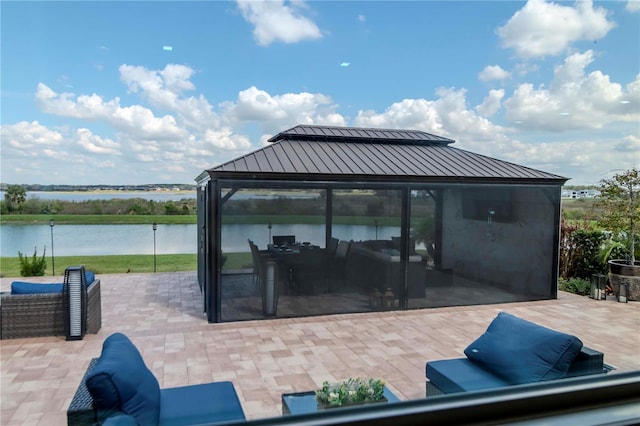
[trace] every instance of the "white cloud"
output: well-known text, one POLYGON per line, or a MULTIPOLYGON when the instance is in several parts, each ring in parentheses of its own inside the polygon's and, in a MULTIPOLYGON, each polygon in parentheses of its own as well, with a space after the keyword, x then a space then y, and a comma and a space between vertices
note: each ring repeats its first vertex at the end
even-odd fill
MULTIPOLYGON (((619 146, 622 141, 605 137, 601 138, 581 135, 567 140, 560 140, 548 139, 544 142, 538 143, 526 143, 518 142, 518 149, 504 153, 500 158, 520 164, 527 165, 534 168, 561 175, 573 179, 567 183, 596 185, 603 173, 613 169, 629 169, 640 165, 638 158, 619 146)), ((638 153, 638 137, 630 136, 623 139, 629 143, 628 148, 635 149, 638 153), (635 146, 631 141, 635 139, 635 146)))
POLYGON ((373 110, 360 110, 354 120, 354 126, 361 127, 396 128, 422 130, 431 133, 446 136, 433 102, 423 99, 405 99, 390 105, 383 113, 378 113, 373 110))
POLYGON ((108 138, 103 138, 98 135, 94 135, 89 129, 83 128, 77 129, 77 143, 87 151, 93 154, 109 154, 120 155, 119 144, 108 138))
POLYGON ((335 112, 336 106, 328 96, 320 94, 314 94, 306 92, 296 93, 287 93, 280 95, 272 95, 253 86, 240 92, 236 101, 223 103, 223 120, 233 126, 242 125, 248 122, 255 122, 260 123, 263 133, 268 133, 272 135, 286 127, 298 124, 313 124, 324 123, 323 120, 328 119, 335 123, 345 123, 344 119, 335 112))
MULTIPOLYGON (((452 88, 441 88, 436 91, 439 98, 435 103, 436 108, 442 122, 442 126, 451 134, 453 139, 459 138, 465 144, 484 144, 487 142, 492 142, 499 147, 505 131, 502 127, 475 113, 473 109, 469 109, 466 100, 466 89, 455 90, 452 88)), ((485 151, 488 148, 482 147, 481 152, 485 151)))
POLYGON ((152 106, 175 112, 180 122, 184 122, 186 126, 197 128, 201 131, 205 131, 210 126, 219 126, 219 117, 213 112, 213 108, 207 100, 201 95, 197 97, 192 96, 187 98, 183 96, 183 92, 195 90, 195 86, 190 80, 194 74, 194 70, 184 65, 169 64, 162 70, 151 70, 141 66, 124 65, 119 67, 121 81, 125 83, 131 93, 140 93, 143 99, 148 101, 152 106))
MULTIPOLYGON (((603 127, 614 122, 629 125, 640 121, 640 75, 625 86, 612 82, 602 71, 585 72, 595 59, 595 53, 589 51, 571 55, 555 69, 554 78, 548 85, 521 84, 507 100, 504 89, 490 91, 479 105, 467 105, 466 89, 440 88, 433 99, 402 99, 381 110, 360 110, 353 121, 342 115, 332 98, 322 93, 270 93, 255 86, 239 91, 236 99, 219 103, 217 112, 205 97, 197 92, 193 79, 195 72, 189 67, 171 64, 157 70, 131 65, 120 66, 120 78, 132 95, 140 97, 140 102, 122 106, 120 98, 104 99, 97 94, 58 93, 41 82, 36 91, 37 104, 47 113, 73 118, 65 128, 50 129, 36 122, 22 122, 2 127, 2 157, 3 173, 9 170, 12 175, 25 177, 15 182, 61 182, 81 183, 80 173, 89 176, 101 167, 108 169, 114 183, 179 181, 190 182, 200 171, 239 156, 259 146, 276 133, 297 124, 311 124, 418 129, 457 140, 455 147, 571 177, 588 176, 594 164, 611 169, 626 166, 637 151, 639 135, 629 132, 622 138, 594 136, 582 144, 577 136, 572 140, 550 140, 549 131, 603 127), (488 119, 499 111, 503 105, 508 119, 522 121, 516 128, 533 128, 541 138, 524 142, 516 139, 517 129, 503 127, 488 119), (79 174, 69 177, 64 174, 70 163, 79 174), (154 109, 160 109, 167 113, 159 118, 154 109), (55 166, 50 166, 46 158, 56 158, 55 166), (81 122, 77 129, 72 128, 76 121, 81 122), (560 116, 560 112, 570 112, 569 116, 560 116)), ((487 73, 497 75, 502 68, 496 66, 487 73)))
POLYGON ((15 124, 4 125, 0 128, 0 132, 2 143, 3 156, 10 155, 30 156, 36 154, 38 150, 55 148, 59 146, 63 143, 63 136, 60 132, 52 130, 42 125, 37 121, 28 122, 23 121, 15 124))
POLYGON ((282 0, 237 0, 238 5, 245 20, 254 25, 254 37, 259 45, 266 46, 276 41, 287 43, 295 43, 305 40, 322 38, 321 32, 314 22, 301 14, 301 10, 304 6, 304 2, 300 1, 286 3, 282 0))
POLYGON ((243 135, 234 135, 231 128, 226 127, 219 129, 208 129, 202 139, 204 143, 211 146, 213 148, 229 150, 236 150, 247 149, 251 147, 251 143, 247 137, 243 135))
POLYGON ((478 78, 482 81, 503 80, 510 78, 511 74, 498 65, 493 65, 491 66, 487 66, 478 74, 478 78))
POLYGON ((186 136, 185 131, 177 126, 174 117, 167 115, 157 118, 152 111, 139 105, 121 107, 119 97, 106 102, 99 96, 95 94, 89 96, 85 95, 75 96, 70 93, 57 93, 43 83, 39 83, 36 95, 36 100, 42 111, 55 115, 84 120, 103 120, 121 131, 133 134, 142 139, 167 138, 180 138, 186 136))
POLYGON ((107 169, 113 169, 117 166, 116 165, 113 161, 109 160, 106 160, 98 163, 98 168, 102 170, 107 169))
POLYGON ((640 0, 628 0, 626 6, 626 10, 632 13, 634 13, 640 11, 640 0))
MULTIPOLYGON (((58 154, 62 158, 68 155, 84 159, 95 167, 102 163, 111 168, 128 171, 121 176, 130 181, 163 181, 164 177, 172 181, 190 182, 198 172, 217 163, 242 154, 250 150, 253 146, 247 136, 221 124, 220 119, 203 95, 186 97, 183 93, 196 89, 191 80, 194 71, 188 67, 169 64, 163 70, 152 70, 141 67, 126 65, 120 67, 121 79, 132 94, 140 96, 143 101, 168 113, 160 117, 156 116, 153 110, 142 104, 121 105, 119 97, 107 101, 98 95, 76 95, 72 93, 57 93, 43 82, 39 84, 35 95, 38 107, 46 113, 76 119, 84 124, 76 130, 66 128, 64 134, 57 132, 58 138, 64 145, 64 149, 49 151, 54 155, 58 154), (98 125, 101 129, 101 134, 96 134, 91 125, 98 125), (103 137, 102 132, 113 132, 115 137, 103 137)), ((4 127, 3 132, 3 151, 5 147, 4 139, 7 132, 21 133, 18 140, 28 140, 30 132, 4 127)), ((42 149, 33 149, 34 155, 44 158, 48 152, 42 149)), ((35 123, 31 127, 44 134, 48 129, 35 123)), ((240 122, 240 129, 246 123, 240 122)))
POLYGON ((580 183, 594 184, 594 167, 600 167, 604 171, 616 168, 628 168, 639 165, 637 156, 628 155, 633 152, 639 152, 639 136, 628 136, 620 140, 595 135, 591 137, 582 133, 570 140, 556 139, 542 132, 531 141, 526 142, 519 140, 515 129, 505 128, 477 114, 474 109, 483 114, 488 110, 493 110, 505 93, 501 90, 491 91, 481 104, 472 109, 467 103, 464 89, 440 88, 437 92, 436 100, 418 99, 405 99, 390 106, 381 112, 370 110, 360 111, 354 121, 355 126, 413 129, 422 130, 456 140, 454 147, 569 177, 580 183))
POLYGON ((626 93, 620 84, 611 82, 610 77, 597 70, 586 75, 585 69, 594 59, 594 53, 590 50, 583 53, 576 53, 566 58, 564 64, 555 67, 554 78, 547 89, 543 86, 536 88, 530 83, 525 83, 518 86, 511 97, 504 101, 507 120, 521 122, 520 127, 539 130, 563 131, 573 129, 599 129, 608 124, 615 122, 639 122, 640 97, 636 95, 640 89, 640 76, 633 82, 628 85, 626 93))
POLYGON ((508 22, 496 31, 502 40, 502 46, 514 50, 518 57, 527 59, 558 55, 567 51, 573 42, 584 40, 596 41, 604 37, 615 25, 613 21, 608 20, 608 12, 602 7, 594 8, 591 0, 577 0, 574 6, 567 6, 542 0, 529 0, 523 8, 514 14, 508 22))
POLYGON ((628 153, 636 156, 636 168, 640 163, 640 135, 628 135, 620 140, 614 147, 615 150, 621 153, 628 153))
POLYGON ((496 113, 501 107, 501 101, 505 94, 504 88, 497 90, 490 90, 489 94, 484 98, 483 103, 477 106, 476 109, 482 116, 488 117, 496 113))
MULTIPOLYGON (((359 111, 354 121, 354 126, 414 129, 420 130, 458 140, 467 147, 491 141, 502 140, 505 130, 479 115, 467 107, 464 88, 460 90, 442 88, 437 90, 438 99, 431 101, 423 99, 405 99, 390 106, 382 114, 371 110, 359 111)), ((482 147, 481 152, 487 149, 482 147)))
POLYGON ((175 109, 178 96, 185 91, 193 90, 195 87, 190 80, 194 73, 193 69, 183 65, 169 64, 162 70, 150 70, 141 66, 133 66, 125 64, 119 67, 120 77, 123 82, 127 84, 129 91, 135 93, 141 92, 145 98, 149 100, 152 105, 167 108, 175 109))
POLYGON ((36 121, 30 122, 23 121, 14 124, 4 125, 0 128, 0 133, 2 141, 2 165, 3 181, 19 183, 40 183, 44 182, 78 184, 78 176, 92 176, 96 171, 96 167, 91 156, 87 155, 87 151, 77 149, 77 142, 74 135, 67 133, 63 130, 52 130, 36 121))

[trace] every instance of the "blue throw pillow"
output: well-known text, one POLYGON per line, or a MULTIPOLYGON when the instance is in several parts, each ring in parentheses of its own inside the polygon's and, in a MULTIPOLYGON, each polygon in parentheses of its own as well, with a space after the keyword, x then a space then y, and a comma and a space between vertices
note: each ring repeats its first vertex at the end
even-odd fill
POLYGON ((576 337, 549 329, 506 313, 501 312, 491 323, 485 333, 467 347, 464 351, 465 355, 472 361, 482 364, 484 368, 513 384, 529 383, 560 378, 565 376, 571 364, 581 350, 583 343, 576 337))
POLYGON ((85 274, 86 281, 87 285, 90 285, 95 279, 95 273, 91 271, 86 271, 85 274))
POLYGON ((11 294, 29 294, 52 293, 61 293, 63 290, 63 283, 35 283, 15 281, 11 283, 11 294))
POLYGON ((100 358, 86 379, 86 385, 94 401, 100 421, 115 413, 120 412, 133 416, 139 425, 158 425, 160 412, 160 390, 158 382, 154 375, 146 366, 138 350, 126 336, 120 333, 115 333, 105 340, 100 358))

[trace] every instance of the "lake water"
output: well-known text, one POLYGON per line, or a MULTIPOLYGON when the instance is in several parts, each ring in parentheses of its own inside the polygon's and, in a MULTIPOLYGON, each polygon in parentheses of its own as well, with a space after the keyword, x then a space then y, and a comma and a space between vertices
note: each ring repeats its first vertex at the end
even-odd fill
MULTIPOLYGON (((150 225, 55 225, 53 229, 54 256, 142 254, 154 254, 154 233, 150 225)), ((325 230, 324 225, 274 225, 270 231, 266 225, 223 225, 222 248, 224 252, 249 252, 248 239, 253 240, 261 249, 265 249, 271 235, 295 235, 298 241, 305 241, 324 246, 325 230)), ((0 225, 0 257, 17 257, 19 251, 31 257, 36 246, 40 255, 46 246, 47 256, 51 256, 51 229, 47 223, 42 225, 0 225)), ((97 199, 128 198, 142 198, 157 201, 176 201, 186 198, 195 198, 196 192, 164 192, 160 191, 118 192, 35 192, 27 192, 27 198, 37 198, 45 200, 83 201, 97 199)), ((197 225, 159 225, 155 234, 156 254, 195 254, 197 249, 197 225)), ((388 239, 392 236, 399 236, 399 227, 386 227, 333 225, 333 236, 343 240, 351 240, 388 239)), ((245 194, 235 194, 233 198, 270 198, 279 196, 267 193, 245 194)), ((309 194, 290 194, 287 196, 306 198, 309 194)), ((0 191, 0 196, 4 198, 4 191, 0 191)))
MULTIPOLYGON (((55 225, 53 229, 54 256, 136 254, 154 254, 154 233, 150 225, 55 225)), ((264 225, 224 225, 222 235, 222 249, 226 252, 249 252, 248 239, 252 239, 261 249, 265 249, 270 235, 295 235, 298 241, 305 241, 324 246, 325 230, 324 225, 274 225, 271 231, 264 225)), ((36 246, 40 255, 45 246, 48 258, 51 254, 51 228, 47 225, 0 225, 0 257, 17 257, 19 251, 31 257, 36 246)), ((197 253, 197 225, 159 225, 155 233, 157 254, 186 254, 197 253)), ((343 240, 389 239, 393 236, 399 236, 399 227, 386 227, 333 225, 333 236, 343 240)))

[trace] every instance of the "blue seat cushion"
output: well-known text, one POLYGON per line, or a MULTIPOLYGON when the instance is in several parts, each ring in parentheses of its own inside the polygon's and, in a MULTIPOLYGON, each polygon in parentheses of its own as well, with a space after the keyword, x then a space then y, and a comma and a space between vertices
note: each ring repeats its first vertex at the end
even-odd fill
POLYGON ((92 397, 97 410, 99 420, 103 420, 115 413, 122 412, 134 417, 137 423, 141 425, 155 425, 159 423, 160 407, 160 389, 157 379, 146 366, 138 350, 126 336, 120 333, 115 333, 108 337, 103 344, 102 352, 96 364, 87 377, 86 385, 92 397))
MULTIPOLYGON (((61 293, 63 290, 63 283, 37 283, 18 281, 11 282, 11 294, 31 294, 54 293, 61 293)), ((87 286, 91 284, 95 281, 95 273, 91 271, 87 271, 85 274, 87 286)))
POLYGON ((432 384, 444 393, 448 393, 465 392, 477 390, 501 387, 511 384, 490 372, 467 358, 458 358, 445 360, 431 361, 426 364, 426 376, 432 384))
POLYGON ((30 294, 53 293, 61 293, 63 290, 63 283, 33 283, 27 282, 15 281, 11 283, 11 294, 30 294))
POLYGON ((245 420, 244 413, 232 382, 225 381, 171 388, 161 389, 160 426, 172 426, 202 424, 209 424, 237 420, 245 420))
POLYGON ((583 344, 577 337, 549 329, 501 311, 491 323, 485 333, 468 346, 464 351, 465 355, 471 360, 478 363, 491 372, 512 384, 528 383, 565 377, 570 366, 582 348, 583 344))
POLYGON ((104 421, 100 426, 139 426, 134 417, 120 412, 115 414, 111 415, 106 419, 104 421))

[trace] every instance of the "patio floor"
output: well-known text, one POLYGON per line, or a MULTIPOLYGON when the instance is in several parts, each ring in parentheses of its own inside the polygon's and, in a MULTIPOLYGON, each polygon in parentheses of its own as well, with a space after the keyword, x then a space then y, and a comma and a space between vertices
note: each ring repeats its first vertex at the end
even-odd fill
MULTIPOLYGON (((103 340, 113 332, 123 332, 133 340, 163 388, 228 379, 234 383, 248 419, 281 415, 281 394, 315 389, 325 380, 333 381, 355 376, 370 376, 384 379, 392 391, 401 399, 423 398, 425 361, 463 356, 463 349, 483 332, 499 311, 505 311, 545 326, 578 336, 585 345, 605 353, 605 362, 617 368, 610 374, 640 369, 640 302, 621 304, 612 299, 600 301, 561 292, 557 300, 436 308, 429 309, 208 324, 202 311, 202 303, 195 272, 100 275, 102 290, 102 328, 97 335, 87 334, 82 341, 67 341, 62 337, 1 340, 0 421, 1 425, 66 425, 66 410, 91 358, 99 356, 103 340)), ((12 278, 2 278, 0 290, 8 291, 12 278)), ((56 281, 49 277, 41 277, 40 282, 56 281)))

